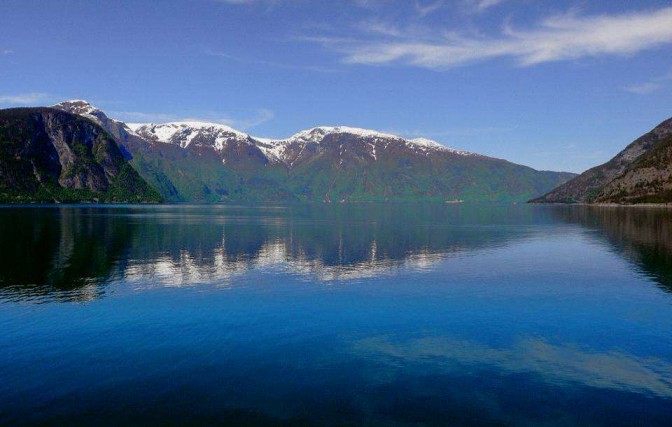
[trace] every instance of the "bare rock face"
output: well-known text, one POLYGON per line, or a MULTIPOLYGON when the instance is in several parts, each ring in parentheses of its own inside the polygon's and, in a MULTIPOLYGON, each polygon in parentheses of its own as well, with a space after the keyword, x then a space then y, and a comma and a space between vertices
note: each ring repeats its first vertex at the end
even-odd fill
POLYGON ((86 118, 51 108, 20 108, 0 111, 0 201, 6 202, 53 201, 160 201, 159 195, 144 182, 125 160, 114 139, 97 124, 86 118))
POLYGON ((592 168, 541 197, 532 200, 531 203, 625 203, 643 201, 639 198, 647 194, 652 196, 668 188, 666 182, 671 178, 669 160, 664 154, 672 136, 672 119, 668 119, 649 132, 633 142, 605 164, 592 168))

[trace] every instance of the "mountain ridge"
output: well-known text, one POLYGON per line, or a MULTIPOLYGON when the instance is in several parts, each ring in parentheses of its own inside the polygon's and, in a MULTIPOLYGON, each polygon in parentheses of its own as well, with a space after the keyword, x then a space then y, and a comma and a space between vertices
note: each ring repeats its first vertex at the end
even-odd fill
POLYGON ((607 162, 592 168, 540 197, 530 200, 530 203, 663 203, 672 202, 672 150, 671 146, 672 136, 672 117, 660 123, 647 133, 636 139, 607 162), (670 195, 663 195, 667 191, 670 195), (655 156, 660 156, 656 161, 655 156))
MULTIPOLYGON (((217 122, 208 122, 196 120, 181 120, 162 123, 148 122, 131 122, 127 123, 114 119, 109 118, 103 111, 95 107, 87 101, 79 99, 74 99, 56 104, 51 107, 87 117, 102 125, 109 121, 125 125, 129 131, 154 142, 173 143, 172 139, 179 135, 179 131, 186 131, 188 135, 198 129, 206 129, 212 132, 216 130, 222 133, 228 134, 242 141, 248 140, 258 146, 270 145, 274 148, 295 142, 314 142, 319 144, 327 134, 349 134, 364 137, 397 140, 402 140, 411 145, 415 146, 448 151, 458 154, 494 158, 482 154, 449 147, 428 138, 405 138, 401 136, 385 132, 375 130, 342 125, 330 126, 323 125, 301 130, 286 138, 270 138, 258 137, 217 122)), ((187 144, 177 144, 184 148, 190 143, 192 139, 187 139, 187 144)))
POLYGON ((574 176, 570 173, 538 171, 528 167, 466 151, 453 149, 427 139, 406 139, 399 136, 371 130, 342 126, 320 126, 304 130, 284 139, 259 138, 221 124, 192 121, 181 121, 165 123, 124 123, 107 117, 105 113, 82 100, 60 102, 55 107, 89 117, 101 124, 114 136, 134 167, 149 182, 169 201, 290 201, 443 200, 521 201, 546 191, 574 176))

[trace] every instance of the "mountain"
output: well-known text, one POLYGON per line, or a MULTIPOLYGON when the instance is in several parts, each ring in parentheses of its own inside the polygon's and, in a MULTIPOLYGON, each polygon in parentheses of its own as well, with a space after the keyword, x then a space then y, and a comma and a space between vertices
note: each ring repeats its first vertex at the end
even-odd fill
POLYGON ((52 108, 17 108, 0 110, 0 202, 6 203, 39 202, 70 202, 89 201, 112 202, 161 202, 161 196, 146 183, 126 160, 113 137, 101 127, 87 118, 52 108))
POLYGON ((653 203, 672 202, 672 119, 668 119, 629 145, 608 162, 587 171, 539 198, 530 201, 533 203, 639 203, 648 202, 653 203))
POLYGON ((221 124, 187 121, 157 124, 152 123, 126 124, 109 118, 103 112, 84 101, 77 100, 64 102, 53 107, 85 116, 97 122, 116 138, 120 147, 136 170, 169 201, 217 202, 234 200, 239 201, 327 201, 418 200, 522 201, 543 193, 573 177, 571 173, 539 171, 502 160, 445 147, 433 141, 424 139, 408 139, 375 131, 346 127, 318 127, 300 132, 286 139, 268 139, 254 137, 221 124))

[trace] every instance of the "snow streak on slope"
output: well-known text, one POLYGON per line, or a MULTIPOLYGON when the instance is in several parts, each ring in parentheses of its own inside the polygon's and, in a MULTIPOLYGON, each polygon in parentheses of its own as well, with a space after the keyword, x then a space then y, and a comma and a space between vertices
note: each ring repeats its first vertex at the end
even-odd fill
POLYGON ((194 140, 198 139, 198 143, 205 146, 209 145, 219 150, 221 150, 227 141, 234 141, 252 143, 249 135, 222 124, 210 123, 194 121, 184 121, 180 122, 173 122, 162 124, 153 124, 131 123, 128 126, 139 135, 150 140, 166 143, 176 144, 183 148, 187 148, 194 140))

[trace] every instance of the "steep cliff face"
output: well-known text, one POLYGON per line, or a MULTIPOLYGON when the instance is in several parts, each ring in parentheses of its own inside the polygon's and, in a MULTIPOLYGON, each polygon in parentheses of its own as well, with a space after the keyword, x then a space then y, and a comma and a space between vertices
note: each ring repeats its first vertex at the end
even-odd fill
POLYGON ((650 201, 661 199, 656 194, 672 189, 672 183, 668 183, 672 175, 669 156, 664 153, 669 152, 670 138, 672 134, 672 119, 668 119, 643 136, 634 141, 605 164, 592 168, 541 197, 530 201, 534 203, 582 203, 633 202, 650 201))
POLYGON ((21 108, 0 110, 0 202, 65 202, 88 201, 113 202, 159 202, 161 198, 137 173, 127 162, 112 136, 95 123, 83 117, 50 108, 21 108))

